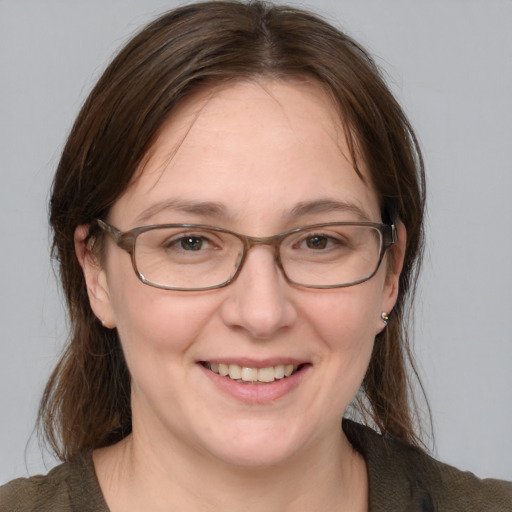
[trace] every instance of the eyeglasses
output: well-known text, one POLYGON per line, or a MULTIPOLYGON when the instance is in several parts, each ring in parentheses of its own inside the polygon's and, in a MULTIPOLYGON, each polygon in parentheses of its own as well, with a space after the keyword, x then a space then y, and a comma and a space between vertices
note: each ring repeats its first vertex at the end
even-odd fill
POLYGON ((147 285, 168 290, 187 291, 210 290, 226 286, 235 280, 240 273, 249 250, 256 245, 269 245, 274 247, 276 263, 288 282, 304 287, 324 289, 352 286, 368 280, 376 273, 385 253, 398 239, 396 226, 366 222, 323 223, 299 228, 273 236, 260 238, 242 235, 222 228, 205 225, 185 224, 171 224, 143 226, 124 232, 101 220, 97 220, 98 227, 112 237, 116 244, 131 255, 132 264, 138 278, 147 285))

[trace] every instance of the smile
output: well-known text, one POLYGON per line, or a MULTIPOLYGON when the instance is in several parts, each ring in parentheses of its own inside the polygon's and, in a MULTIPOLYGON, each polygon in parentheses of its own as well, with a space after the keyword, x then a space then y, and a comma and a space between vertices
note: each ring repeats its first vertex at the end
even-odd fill
POLYGON ((235 364, 214 363, 206 362, 200 362, 204 367, 219 375, 240 383, 260 383, 267 384, 279 380, 284 379, 292 375, 299 369, 301 365, 288 364, 284 365, 269 366, 262 368, 246 367, 235 364))

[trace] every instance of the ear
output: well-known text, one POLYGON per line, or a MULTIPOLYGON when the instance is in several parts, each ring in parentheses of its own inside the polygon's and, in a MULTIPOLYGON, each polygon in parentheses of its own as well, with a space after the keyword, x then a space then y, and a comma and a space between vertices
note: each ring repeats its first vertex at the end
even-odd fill
MULTIPOLYGON (((395 223, 397 231, 398 237, 397 242, 392 246, 388 252, 386 261, 387 269, 386 279, 383 287, 381 305, 381 311, 390 314, 396 302, 399 291, 399 280, 404 262, 407 238, 407 233, 404 224, 399 221, 395 223)), ((385 325, 379 316, 377 330, 377 334, 383 330, 385 325)))
POLYGON ((114 313, 112 307, 105 270, 101 265, 91 248, 91 243, 86 240, 89 233, 89 226, 85 225, 81 225, 76 228, 74 235, 74 242, 76 255, 83 272, 85 280, 90 304, 94 313, 106 328, 114 328, 116 325, 114 313))

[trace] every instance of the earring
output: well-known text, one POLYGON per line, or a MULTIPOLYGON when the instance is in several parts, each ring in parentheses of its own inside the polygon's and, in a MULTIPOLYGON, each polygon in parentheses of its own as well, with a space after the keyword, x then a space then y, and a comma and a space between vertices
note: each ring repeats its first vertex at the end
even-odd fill
POLYGON ((386 312, 382 312, 381 315, 382 322, 387 326, 389 322, 389 316, 386 312))

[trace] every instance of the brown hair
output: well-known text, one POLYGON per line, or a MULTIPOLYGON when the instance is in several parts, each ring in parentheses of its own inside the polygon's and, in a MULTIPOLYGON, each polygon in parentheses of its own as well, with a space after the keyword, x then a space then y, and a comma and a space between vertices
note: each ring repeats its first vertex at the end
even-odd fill
MULTIPOLYGON (((349 137, 356 173, 363 161, 381 201, 383 222, 401 219, 407 229, 407 246, 398 299, 387 327, 378 337, 369 367, 356 403, 364 420, 380 430, 415 445, 421 444, 414 423, 416 409, 410 391, 409 368, 415 369, 410 355, 407 333, 407 305, 411 302, 422 250, 424 201, 423 163, 417 141, 403 112, 388 89, 371 57, 353 40, 315 15, 289 7, 257 2, 215 1, 185 6, 164 14, 134 37, 110 64, 85 102, 71 131, 55 175, 50 204, 50 221, 54 233, 53 246, 69 310, 70 340, 45 389, 40 408, 39 425, 44 436, 61 460, 68 460, 81 451, 113 444, 131 432, 130 379, 116 330, 103 328, 90 308, 83 275, 75 255, 74 234, 76 227, 105 216, 134 175, 164 122, 178 103, 199 88, 234 79, 310 77, 321 84, 336 104, 349 137)), ((101 235, 93 231, 89 235, 94 239, 101 235)))

